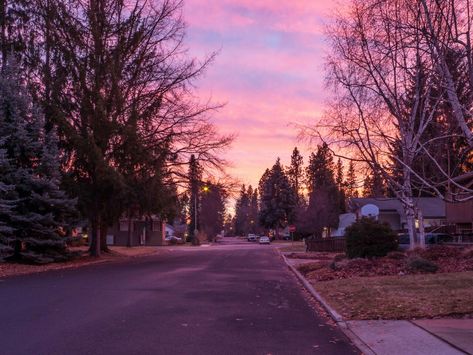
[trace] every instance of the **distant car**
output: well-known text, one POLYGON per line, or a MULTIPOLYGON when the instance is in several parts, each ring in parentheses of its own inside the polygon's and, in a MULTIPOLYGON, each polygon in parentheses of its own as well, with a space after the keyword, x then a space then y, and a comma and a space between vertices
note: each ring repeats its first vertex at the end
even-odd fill
MULTIPOLYGON (((428 246, 433 245, 437 245, 445 243, 452 242, 453 241, 453 237, 448 234, 442 233, 426 233, 425 236, 425 244, 428 246)), ((410 239, 408 234, 404 233, 398 236, 399 240, 399 247, 402 249, 408 249, 410 245, 410 239)))
POLYGON ((285 235, 284 237, 283 235, 283 240, 289 241, 287 240, 292 240, 291 236, 289 235, 285 235))
POLYGON ((270 244, 270 238, 266 236, 261 236, 259 239, 259 244, 270 244))
POLYGON ((255 242, 257 240, 257 236, 253 234, 249 234, 247 238, 248 241, 251 242, 255 242))
POLYGON ((167 236, 165 237, 165 241, 171 242, 175 242, 177 243, 182 242, 183 239, 182 238, 171 235, 172 236, 167 236))

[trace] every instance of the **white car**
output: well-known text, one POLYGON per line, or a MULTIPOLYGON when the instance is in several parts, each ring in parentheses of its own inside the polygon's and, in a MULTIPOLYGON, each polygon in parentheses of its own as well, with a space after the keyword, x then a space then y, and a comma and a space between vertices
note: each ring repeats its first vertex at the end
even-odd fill
POLYGON ((259 244, 270 244, 270 240, 269 237, 265 236, 261 236, 259 239, 259 244))
POLYGON ((176 243, 182 242, 182 238, 174 236, 175 235, 170 235, 172 236, 167 236, 165 237, 165 241, 171 242, 172 241, 178 242, 176 243))

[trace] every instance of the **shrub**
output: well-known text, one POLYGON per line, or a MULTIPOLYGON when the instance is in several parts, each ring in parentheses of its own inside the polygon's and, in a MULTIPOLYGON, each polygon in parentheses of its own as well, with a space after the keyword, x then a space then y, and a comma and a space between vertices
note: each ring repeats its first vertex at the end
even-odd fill
POLYGON ((346 235, 347 256, 350 258, 380 257, 385 256, 390 252, 396 250, 398 246, 398 240, 396 235, 388 225, 384 223, 381 223, 370 218, 362 218, 346 229, 346 235))
POLYGON ((433 262, 423 258, 419 256, 410 256, 407 260, 407 269, 411 272, 430 273, 434 273, 438 270, 438 266, 434 263, 433 262))

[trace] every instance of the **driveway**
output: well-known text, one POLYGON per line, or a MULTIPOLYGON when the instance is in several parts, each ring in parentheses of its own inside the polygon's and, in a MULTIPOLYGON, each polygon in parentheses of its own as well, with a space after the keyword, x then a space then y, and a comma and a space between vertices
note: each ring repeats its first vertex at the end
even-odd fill
POLYGON ((297 282, 272 247, 254 244, 229 242, 205 248, 175 248, 166 254, 139 258, 130 261, 101 264, 70 270, 55 271, 0 280, 0 354, 237 354, 352 354, 358 352, 338 329, 331 326, 309 306, 297 282))

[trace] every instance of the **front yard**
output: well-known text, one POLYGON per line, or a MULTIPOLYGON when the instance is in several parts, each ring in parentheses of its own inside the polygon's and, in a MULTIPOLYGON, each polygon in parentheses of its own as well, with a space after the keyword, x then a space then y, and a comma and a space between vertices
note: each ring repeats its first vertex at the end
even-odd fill
POLYGON ((154 247, 136 247, 130 248, 115 246, 110 247, 112 253, 105 253, 98 259, 87 255, 88 247, 75 247, 70 249, 83 254, 76 258, 66 262, 61 262, 42 265, 34 265, 10 263, 0 263, 0 278, 12 276, 56 270, 81 267, 82 266, 105 262, 130 257, 136 257, 154 254, 160 252, 165 252, 165 250, 154 247))
POLYGON ((394 276, 361 277, 328 281, 311 281, 315 289, 346 319, 398 319, 429 318, 445 316, 455 316, 465 314, 473 314, 473 272, 462 272, 456 273, 424 274, 416 275, 394 276))
POLYGON ((450 316, 473 316, 473 249, 464 249, 445 247, 435 247, 430 249, 405 252, 393 252, 382 258, 364 259, 359 258, 349 259, 343 254, 327 253, 286 253, 289 262, 297 268, 325 300, 346 319, 399 319, 430 318, 450 316))

